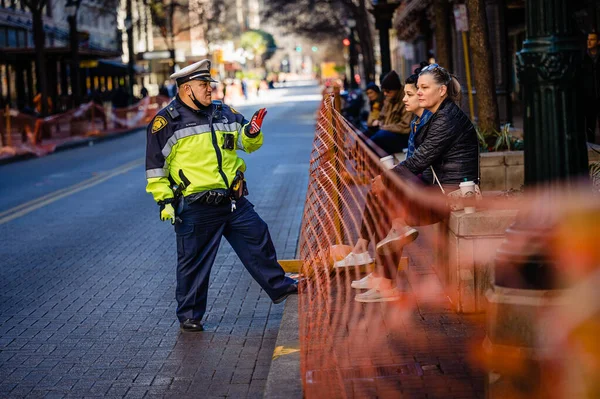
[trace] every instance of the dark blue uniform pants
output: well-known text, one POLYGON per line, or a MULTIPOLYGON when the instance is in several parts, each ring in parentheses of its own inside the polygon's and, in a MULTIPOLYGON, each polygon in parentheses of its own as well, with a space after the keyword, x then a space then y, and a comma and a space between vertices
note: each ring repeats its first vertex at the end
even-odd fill
POLYGON ((222 236, 226 238, 248 271, 273 301, 284 294, 293 280, 285 276, 284 271, 278 263, 275 250, 266 224, 255 211, 253 205, 243 197, 237 202, 237 209, 231 213, 231 203, 217 206, 195 203, 185 205, 179 215, 183 222, 175 225, 178 258, 176 298, 178 303, 177 316, 180 321, 187 319, 201 320, 206 310, 210 272, 216 256, 222 236))
POLYGON ((404 134, 396 133, 384 130, 380 130, 370 137, 373 142, 389 155, 402 152, 404 148, 408 147, 409 134, 404 134))

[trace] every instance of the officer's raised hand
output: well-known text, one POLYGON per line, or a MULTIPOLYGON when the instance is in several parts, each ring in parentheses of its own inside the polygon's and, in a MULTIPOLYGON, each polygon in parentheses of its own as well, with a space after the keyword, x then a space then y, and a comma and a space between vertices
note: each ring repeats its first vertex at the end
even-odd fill
POLYGON ((161 221, 171 220, 171 224, 175 224, 175 211, 172 205, 173 204, 165 204, 163 209, 160 212, 160 217, 161 221))
POLYGON ((247 129, 246 134, 250 136, 256 136, 260 131, 262 126, 263 120, 267 113, 266 108, 262 108, 255 112, 250 121, 246 129, 247 129))

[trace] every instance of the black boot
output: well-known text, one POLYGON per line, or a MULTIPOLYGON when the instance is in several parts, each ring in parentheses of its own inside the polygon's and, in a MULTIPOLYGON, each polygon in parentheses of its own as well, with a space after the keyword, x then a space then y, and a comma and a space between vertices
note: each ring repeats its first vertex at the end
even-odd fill
POLYGON ((186 320, 180 323, 180 330, 183 332, 199 332, 204 331, 203 327, 200 321, 191 319, 186 319, 186 320))
POLYGON ((278 298, 274 300, 273 301, 274 304, 278 304, 284 301, 288 296, 297 294, 298 292, 298 287, 297 283, 294 283, 289 286, 288 287, 286 291, 278 298))

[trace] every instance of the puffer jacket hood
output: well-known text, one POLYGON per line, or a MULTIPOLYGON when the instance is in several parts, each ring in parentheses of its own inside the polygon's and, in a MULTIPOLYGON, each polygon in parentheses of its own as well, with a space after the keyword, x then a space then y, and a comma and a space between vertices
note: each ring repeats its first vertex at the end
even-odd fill
POLYGON ((416 150, 414 154, 396 167, 396 173, 401 168, 406 168, 415 175, 422 174, 425 182, 429 184, 433 182, 432 166, 442 185, 457 187, 465 179, 478 182, 479 170, 479 148, 475 128, 465 113, 451 100, 445 99, 436 112, 415 139, 416 150))

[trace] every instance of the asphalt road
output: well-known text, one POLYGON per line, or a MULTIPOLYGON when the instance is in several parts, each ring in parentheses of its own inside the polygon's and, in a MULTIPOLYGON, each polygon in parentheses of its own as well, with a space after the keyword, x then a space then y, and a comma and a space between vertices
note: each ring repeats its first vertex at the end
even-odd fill
MULTIPOLYGON (((145 190, 144 166, 145 132, 139 131, 117 139, 53 154, 46 157, 0 166, 0 369, 0 397, 262 397, 284 305, 272 305, 267 296, 251 278, 227 243, 223 242, 212 273, 205 332, 201 334, 180 334, 175 316, 175 240, 171 225, 158 220, 158 208, 145 190)), ((280 260, 294 258, 306 191, 309 157, 319 99, 318 88, 314 86, 272 90, 257 103, 235 108, 248 118, 262 105, 269 109, 264 125, 265 145, 254 154, 242 154, 248 165, 249 198, 270 228, 280 260)))

